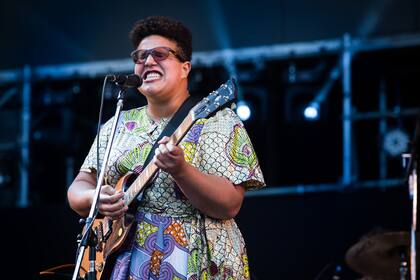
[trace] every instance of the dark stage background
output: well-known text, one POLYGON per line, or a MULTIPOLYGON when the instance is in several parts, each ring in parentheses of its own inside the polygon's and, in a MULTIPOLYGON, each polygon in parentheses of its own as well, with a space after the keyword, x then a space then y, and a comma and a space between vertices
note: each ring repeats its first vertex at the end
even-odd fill
MULTIPOLYGON (((344 260, 345 253, 363 235, 376 228, 392 230, 408 230, 410 220, 410 210, 407 192, 402 188, 383 191, 373 190, 344 193, 323 193, 312 195, 257 198, 246 198, 237 221, 247 243, 252 279, 314 279, 321 270, 328 266, 321 279, 332 279, 332 273, 337 265, 342 267, 341 279, 356 279, 357 275, 346 266, 344 260)), ((79 233, 78 218, 65 204, 52 204, 26 209, 1 209, 3 223, 1 237, 3 241, 2 279, 34 279, 37 271, 66 263, 74 262, 75 237, 79 233), (10 278, 4 277, 6 273, 10 278)))
MULTIPOLYGON (((57 70, 69 63, 100 62, 127 58, 131 50, 127 33, 137 19, 156 14, 167 15, 181 20, 193 30, 195 52, 216 51, 229 48, 268 46, 267 56, 257 55, 251 60, 234 62, 234 71, 226 65, 207 65, 196 63, 190 77, 190 92, 199 100, 234 74, 239 80, 241 99, 247 101, 252 111, 252 117, 244 122, 257 152, 267 184, 266 190, 248 194, 237 220, 247 242, 252 280, 287 279, 311 280, 332 279, 335 270, 341 268, 340 279, 351 280, 361 277, 345 264, 345 254, 360 238, 373 230, 410 231, 411 205, 400 154, 411 150, 408 141, 414 137, 416 116, 420 111, 420 0, 323 1, 293 0, 227 1, 85 1, 77 0, 69 2, 49 1, 38 2, 19 0, 0 2, 0 32, 2 39, 0 46, 0 202, 2 255, 0 279, 35 279, 38 271, 57 265, 74 262, 76 236, 80 231, 77 215, 69 209, 66 199, 66 191, 89 149, 95 133, 103 75, 75 75, 64 78, 32 78, 31 87, 29 142, 29 162, 22 161, 22 92, 24 88, 20 74, 25 64, 32 68, 48 65, 57 70), (335 52, 321 50, 310 55, 301 55, 293 51, 280 57, 269 58, 270 46, 299 42, 308 47, 313 46, 315 40, 342 38, 345 33, 356 39, 389 38, 372 49, 352 52, 351 75, 351 116, 353 131, 351 138, 351 183, 343 186, 343 72, 332 78, 333 69, 349 69, 342 66, 344 49, 341 45, 335 52), (20 169, 23 165, 29 172, 28 205, 19 208, 20 169), (311 122, 302 115, 306 106, 324 91, 324 97, 319 104, 320 118, 311 122), (413 35, 408 43, 400 44, 399 35, 413 35), (389 138, 392 132, 397 132, 400 138, 389 138)), ((115 89, 110 88, 105 99, 105 120, 112 115, 115 107, 115 89)), ((145 99, 133 91, 128 91, 125 109, 145 105, 145 99)))

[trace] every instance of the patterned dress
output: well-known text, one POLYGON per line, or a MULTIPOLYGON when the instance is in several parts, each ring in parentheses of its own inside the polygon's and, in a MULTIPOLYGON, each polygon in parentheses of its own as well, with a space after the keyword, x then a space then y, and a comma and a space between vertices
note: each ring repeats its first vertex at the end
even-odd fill
MULTIPOLYGON (((133 241, 119 255, 113 270, 111 280, 134 279, 249 279, 249 266, 244 241, 234 219, 224 220, 214 219, 203 214, 189 202, 169 174, 159 170, 156 178, 143 194, 136 215, 136 227, 133 241)), ((186 161, 202 172, 227 178, 235 185, 241 185, 247 190, 256 189, 264 186, 264 180, 252 144, 242 123, 232 110, 225 109, 216 113, 213 117, 197 120, 180 144, 184 151, 186 161)), ((165 119, 156 124, 148 115, 145 107, 124 111, 121 116, 109 161, 109 168, 106 173, 109 182, 114 185, 122 175, 129 171, 141 172, 145 160, 155 141, 169 120, 165 119)), ((96 138, 80 170, 93 173, 96 167, 96 138)), ((99 140, 99 152, 100 164, 104 154, 112 123, 112 118, 101 129, 99 140)))

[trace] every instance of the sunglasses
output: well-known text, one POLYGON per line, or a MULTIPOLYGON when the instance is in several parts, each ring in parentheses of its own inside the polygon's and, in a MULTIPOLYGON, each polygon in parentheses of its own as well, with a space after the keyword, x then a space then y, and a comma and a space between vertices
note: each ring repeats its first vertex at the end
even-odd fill
POLYGON ((168 47, 162 47, 157 47, 152 49, 144 50, 134 50, 131 54, 132 59, 135 64, 144 64, 150 54, 156 62, 162 61, 168 58, 169 54, 171 53, 182 62, 186 61, 185 60, 182 56, 176 53, 175 51, 168 47))

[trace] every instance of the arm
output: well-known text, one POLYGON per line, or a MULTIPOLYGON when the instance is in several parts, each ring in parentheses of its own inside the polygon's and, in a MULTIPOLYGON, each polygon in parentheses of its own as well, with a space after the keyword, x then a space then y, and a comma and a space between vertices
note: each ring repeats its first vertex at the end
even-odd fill
POLYGON ((154 162, 158 167, 172 175, 173 178, 184 194, 195 207, 207 215, 219 219, 227 219, 235 217, 239 211, 243 201, 245 189, 241 186, 236 186, 225 178, 213 175, 203 173, 185 161, 183 152, 181 148, 171 144, 168 137, 164 137, 159 143, 159 147, 155 152, 154 162))
MULTIPOLYGON (((90 208, 92 204, 96 186, 96 179, 95 174, 81 171, 70 186, 67 193, 69 202, 71 208, 80 215, 85 217, 88 216, 90 208)), ((128 207, 124 205, 123 196, 123 192, 116 193, 114 188, 109 185, 102 185, 101 192, 99 199, 99 213, 114 219, 120 218, 128 209, 128 207)))

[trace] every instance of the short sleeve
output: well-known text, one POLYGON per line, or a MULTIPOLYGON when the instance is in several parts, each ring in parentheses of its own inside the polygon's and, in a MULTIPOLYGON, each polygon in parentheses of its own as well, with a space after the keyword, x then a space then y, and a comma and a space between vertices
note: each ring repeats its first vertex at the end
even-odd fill
POLYGON ((205 173, 224 177, 231 181, 234 185, 241 185, 248 190, 260 188, 265 186, 263 175, 254 149, 243 123, 231 109, 224 109, 203 123, 201 131, 192 162, 200 171, 205 173))
MULTIPOLYGON (((97 171, 97 145, 98 137, 96 136, 87 156, 86 157, 80 169, 82 171, 91 173, 97 171)), ((100 131, 99 138, 99 166, 101 166, 102 162, 105 152, 109 137, 112 127, 113 117, 105 123, 102 127, 100 131)))

